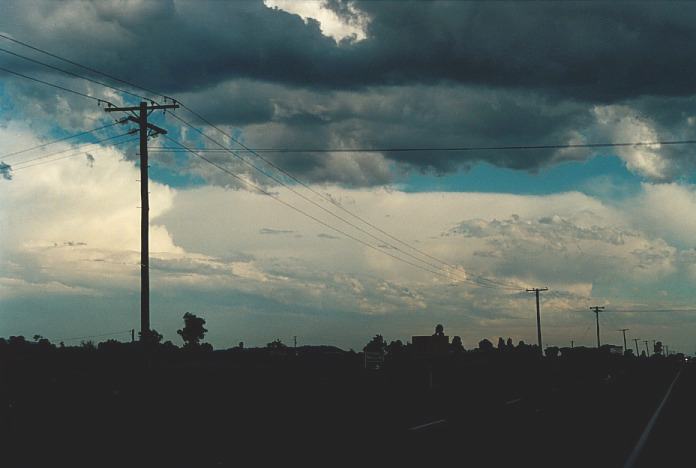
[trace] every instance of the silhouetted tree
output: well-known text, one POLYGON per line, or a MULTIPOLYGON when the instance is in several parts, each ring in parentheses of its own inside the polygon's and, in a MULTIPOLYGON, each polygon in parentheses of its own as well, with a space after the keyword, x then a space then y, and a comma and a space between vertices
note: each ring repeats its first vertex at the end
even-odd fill
POLYGON ((555 346, 550 346, 546 348, 545 353, 548 358, 557 358, 559 354, 559 348, 555 346))
POLYGON ((438 324, 435 329, 435 332, 433 336, 444 336, 444 328, 442 324, 438 324))
POLYGON ((119 349, 122 345, 122 343, 116 340, 112 339, 108 339, 107 341, 101 342, 97 345, 97 349, 101 351, 115 351, 119 349))
POLYGON ((493 345, 489 340, 484 338, 484 339, 479 342, 478 346, 479 350, 486 352, 490 352, 494 349, 493 345))
POLYGON ((386 346, 386 350, 388 354, 392 356, 396 356, 401 354, 405 351, 405 347, 402 341, 400 340, 395 340, 390 343, 390 344, 386 346))
POLYGON ((661 341, 656 341, 653 347, 654 354, 657 355, 662 355, 663 351, 663 345, 661 341))
POLYGON ((20 335, 21 336, 10 336, 9 339, 9 345, 13 347, 23 347, 27 345, 27 341, 26 341, 25 337, 20 335))
POLYGON ((200 341, 204 338, 205 334, 208 330, 204 328, 205 320, 193 314, 186 312, 183 317, 184 323, 183 329, 177 330, 177 334, 179 334, 184 342, 184 348, 196 348, 200 347, 200 341))
POLYGON ((461 338, 458 336, 454 336, 451 343, 451 349, 455 352, 460 352, 464 351, 464 347, 461 338))
POLYGON ((386 349, 386 343, 382 335, 378 334, 364 347, 363 351, 372 352, 376 352, 383 353, 386 349))
POLYGON ((275 350, 284 349, 288 347, 279 339, 277 339, 267 344, 266 347, 270 349, 277 349, 275 350))
POLYGON ((510 338, 508 338, 506 343, 506 347, 510 350, 512 350, 514 349, 514 345, 512 339, 510 338))
POLYGON ((499 337, 497 345, 497 349, 500 351, 504 351, 506 348, 505 342, 503 338, 501 337, 499 337))
POLYGON ((147 346, 152 345, 152 346, 160 344, 163 338, 163 335, 159 333, 154 329, 151 329, 144 334, 141 332, 138 333, 140 341, 147 346))
POLYGON ((87 340, 81 342, 81 347, 86 350, 93 351, 91 350, 96 350, 96 347, 93 341, 89 340, 87 340))

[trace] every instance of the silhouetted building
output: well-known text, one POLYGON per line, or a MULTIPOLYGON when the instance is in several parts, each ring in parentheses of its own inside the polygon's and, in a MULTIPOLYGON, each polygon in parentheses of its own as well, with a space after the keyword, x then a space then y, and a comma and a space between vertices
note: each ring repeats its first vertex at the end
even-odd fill
POLYGON ((605 344, 607 345, 602 345, 600 349, 605 352, 609 354, 615 355, 619 355, 620 356, 624 354, 624 350, 622 346, 613 345, 605 344))
POLYGON ((448 336, 444 334, 444 329, 442 325, 437 325, 435 333, 431 336, 413 336, 411 349, 415 355, 425 357, 447 355, 450 349, 448 336))

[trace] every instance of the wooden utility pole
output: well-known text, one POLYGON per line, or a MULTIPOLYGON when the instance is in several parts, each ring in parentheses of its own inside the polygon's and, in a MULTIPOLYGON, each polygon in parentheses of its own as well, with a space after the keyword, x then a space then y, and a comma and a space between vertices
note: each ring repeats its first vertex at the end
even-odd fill
POLYGON ((527 292, 534 292, 536 297, 536 309, 537 329, 538 339, 539 353, 543 356, 542 336, 541 332, 540 313, 540 302, 539 293, 544 291, 548 291, 547 287, 542 288, 536 288, 526 289, 527 292))
POLYGON ((630 330, 626 328, 624 329, 620 329, 619 332, 620 330, 623 334, 624 348, 624 354, 626 353, 627 349, 626 331, 630 330))
POLYGON ((601 346, 600 339, 599 316, 599 312, 604 310, 604 306, 594 306, 589 308, 596 314, 596 326, 597 344, 597 348, 601 348, 599 347, 601 346))
POLYGON ((640 351, 639 353, 639 349, 638 340, 639 342, 640 338, 634 338, 633 340, 635 343, 636 353, 636 357, 639 357, 640 351))
POLYGON ((644 342, 646 350, 646 356, 648 357, 650 356, 649 347, 648 349, 648 344, 649 340, 644 340, 644 342))
POLYGON ((106 107, 105 112, 128 112, 132 114, 127 119, 139 124, 140 138, 140 181, 141 203, 141 323, 140 340, 145 340, 150 336, 149 287, 149 227, 148 154, 147 139, 152 134, 167 134, 166 130, 148 122, 148 116, 151 111, 179 108, 178 104, 168 104, 162 105, 140 102, 140 106, 130 107, 106 107))

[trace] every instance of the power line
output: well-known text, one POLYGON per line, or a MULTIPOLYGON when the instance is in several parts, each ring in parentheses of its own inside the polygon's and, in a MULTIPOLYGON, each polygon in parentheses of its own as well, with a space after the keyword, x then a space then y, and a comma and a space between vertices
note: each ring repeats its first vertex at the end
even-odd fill
MULTIPOLYGON (((35 161, 45 159, 49 157, 75 150, 84 148, 96 145, 134 133, 138 130, 134 129, 124 133, 117 135, 104 138, 99 140, 95 142, 82 144, 77 147, 67 149, 51 153, 27 160, 18 162, 10 167, 18 166, 35 161)), ((17 169, 23 168, 22 166, 17 169)))
POLYGON ((67 338, 55 339, 54 342, 56 341, 60 342, 61 341, 65 342, 66 341, 72 341, 90 338, 98 338, 102 337, 118 335, 132 332, 130 328, 127 330, 119 331, 108 333, 94 335, 90 335, 77 337, 67 338))
POLYGON ((451 281, 450 277, 438 271, 427 268, 392 254, 346 232, 327 223, 307 212, 283 200, 277 196, 257 185, 241 177, 233 172, 213 161, 197 153, 192 149, 168 136, 164 135, 165 138, 182 147, 187 149, 187 151, 246 185, 262 194, 270 197, 278 202, 312 220, 369 248, 402 262, 425 271, 445 278, 451 281))
POLYGON ((78 67, 91 72, 108 78, 135 88, 140 89, 154 95, 160 96, 165 98, 168 97, 143 87, 92 68, 81 64, 45 50, 13 38, 4 34, 0 34, 0 38, 7 40, 31 49, 52 57, 78 67))
POLYGON ((52 83, 33 77, 2 67, 0 67, 0 70, 29 80, 49 86, 67 92, 90 99, 95 100, 99 104, 103 103, 110 106, 113 106, 113 104, 106 100, 78 91, 59 85, 52 83))
MULTIPOLYGON (((605 143, 571 144, 537 145, 486 146, 463 146, 441 147, 387 147, 365 148, 247 148, 238 151, 254 153, 375 153, 404 152, 458 152, 491 151, 521 150, 598 148, 644 146, 665 145, 683 145, 696 144, 696 140, 667 140, 663 141, 649 141, 605 143)), ((195 148, 196 151, 211 152, 221 152, 224 150, 201 148, 195 148)), ((159 151, 183 151, 177 148, 160 147, 159 151)), ((179 103, 182 107, 188 110, 180 101, 179 103)), ((237 140, 235 142, 241 145, 237 140)))
MULTIPOLYGON (((585 148, 623 146, 633 146, 659 144, 677 144, 696 143, 696 139, 692 141, 670 142, 612 143, 606 144, 581 144, 518 146, 476 147, 422 148, 358 148, 357 151, 369 152, 384 151, 465 151, 488 150, 533 149, 585 148)), ((163 94, 84 65, 60 56, 6 35, 0 34, 0 38, 2 38, 81 68, 127 85, 176 102, 174 99, 163 94)), ((182 103, 179 103, 182 107, 195 116, 255 155, 315 193, 325 199, 327 198, 313 189, 292 175, 271 162, 261 157, 256 150, 251 150, 233 137, 220 129, 195 111, 182 103)), ((327 199, 333 204, 357 219, 417 252, 452 268, 449 264, 414 247, 389 234, 339 205, 335 201, 327 199)), ((481 280, 491 285, 496 285, 507 289, 522 290, 521 288, 514 288, 487 278, 480 277, 476 283, 480 285, 481 280)), ((357 149, 348 149, 342 148, 335 151, 353 152, 357 149)), ((303 151, 325 151, 327 150, 305 149, 303 151)), ((113 89, 118 89, 102 83, 98 83, 113 89)), ((299 150, 281 149, 280 151, 297 151, 299 150)))
MULTIPOLYGON (((390 234, 362 217, 347 209, 328 196, 319 192, 303 181, 266 158, 251 150, 228 133, 217 127, 198 113, 189 108, 185 104, 179 103, 180 106, 208 125, 256 156, 270 166, 285 175, 311 192, 349 215, 393 240, 424 256, 442 264, 457 272, 457 267, 426 252, 390 234)), ((234 150, 226 147, 192 125, 174 113, 170 113, 173 117, 217 145, 223 150, 231 154, 249 166, 260 172, 326 212, 373 238, 385 243, 391 247, 416 260, 435 268, 441 269, 441 267, 403 251, 389 242, 379 238, 339 216, 298 192, 277 178, 268 174, 257 166, 249 162, 234 150)), ((523 289, 484 278, 474 280, 467 278, 468 281, 472 281, 482 286, 498 287, 513 290, 521 291, 523 289), (481 281, 489 283, 485 286, 481 281)))
MULTIPOLYGON (((33 167, 53 163, 62 160, 70 158, 84 154, 88 154, 87 151, 80 151, 75 153, 58 158, 47 161, 43 161, 33 164, 27 166, 23 166, 16 169, 12 168, 12 173, 33 167)), ((112 144, 112 146, 119 146, 131 142, 136 141, 137 137, 135 138, 128 139, 112 144)))
POLYGON ((103 82, 54 66, 9 50, 0 47, 0 51, 23 59, 66 74, 81 79, 106 87, 119 92, 124 93, 137 98, 151 101, 149 98, 136 94, 124 89, 112 86, 103 82))
MULTIPOLYGON (((99 103, 103 102, 109 105, 109 106, 113 106, 113 104, 109 102, 95 97, 90 95, 73 90, 62 86, 51 83, 26 75, 4 68, 0 67, 0 69, 12 74, 43 84, 72 93, 95 100, 99 103)), ((368 232, 343 219, 336 215, 332 212, 327 210, 314 202, 303 195, 299 194, 299 192, 295 191, 292 188, 288 187, 292 191, 307 200, 313 203, 330 214, 338 218, 351 225, 355 228, 383 242, 385 240, 380 239, 368 232)), ((491 285, 496 283, 491 280, 487 280, 490 284, 481 283, 481 280, 477 281, 468 279, 464 279, 464 281, 471 282, 480 286, 487 287, 496 287, 491 285)), ((288 186, 284 184, 276 178, 266 173, 258 167, 252 165, 255 169, 260 171, 266 175, 266 176, 271 178, 282 184, 286 187, 288 186)), ((393 246, 392 247, 405 254, 410 256, 416 260, 427 264, 433 266, 421 259, 411 255, 393 246)), ((37 61, 36 62, 53 68, 57 68, 37 61)), ((202 132, 188 124, 190 126, 201 133, 201 134, 205 136, 202 132)), ((1 37, 12 40, 6 36, 0 35, 1 37)), ((390 254, 389 255, 395 258, 401 258, 390 254)), ((36 158, 38 159, 42 159, 51 155, 47 155, 42 158, 36 158)), ((75 62, 68 61, 66 58, 65 60, 71 63, 76 64, 75 62)), ((24 168, 33 166, 26 166, 18 169, 18 170, 24 168)), ((354 237, 345 233, 343 234, 350 237, 354 237)), ((444 276, 449 279, 449 276, 440 274, 442 276, 444 276)), ((65 70, 59 69, 57 70, 65 72, 65 70)), ((26 161, 23 163, 29 162, 34 160, 26 161)), ((39 50, 38 48, 34 48, 35 50, 39 50)), ((22 43, 23 46, 27 44, 22 43)), ((225 146, 219 145, 223 148, 225 146)), ((247 164, 251 164, 248 161, 247 164)), ((381 251, 385 254, 386 252, 381 251)), ((46 52, 44 51, 40 50, 42 52, 46 52)), ((33 60, 32 58, 28 60, 33 60)), ((369 243, 365 245, 370 245, 369 243)), ((61 56, 60 59, 63 59, 61 56)), ((187 110, 191 111, 190 109, 187 110)), ((14 54, 17 55, 19 54, 14 54)), ((67 72, 70 73, 72 72, 67 72)), ((114 78, 116 77, 111 77, 114 78)), ((103 83, 98 83, 101 84, 103 83)), ((104 85, 107 86, 109 85, 104 85)), ((203 116, 198 116, 201 117, 203 116)), ((375 246, 370 246, 373 247, 375 246)))
MULTIPOLYGON (((233 149, 227 149, 229 153, 241 161, 246 165, 250 167, 291 191, 293 193, 325 212, 357 230, 371 237, 379 242, 383 243, 403 254, 432 268, 441 269, 441 267, 408 253, 379 237, 331 211, 291 187, 275 176, 265 171, 261 168, 235 153, 233 149)), ((224 149, 223 145, 174 113, 169 114, 190 128, 224 149)), ((462 278, 462 281, 473 282, 473 280, 466 278, 462 278)), ((484 286, 477 282, 474 283, 484 286)))
POLYGON ((61 142, 62 142, 92 133, 112 127, 116 125, 125 123, 128 119, 121 119, 109 124, 105 125, 92 129, 44 143, 33 147, 13 152, 0 156, 0 161, 6 161, 10 158, 15 156, 21 154, 34 150, 38 149, 61 142))

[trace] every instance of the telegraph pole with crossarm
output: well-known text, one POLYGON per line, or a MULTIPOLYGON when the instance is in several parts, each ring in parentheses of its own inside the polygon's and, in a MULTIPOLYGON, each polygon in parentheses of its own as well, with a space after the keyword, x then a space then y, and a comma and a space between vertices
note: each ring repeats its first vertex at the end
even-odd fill
POLYGON ((134 114, 127 118, 139 125, 140 139, 140 181, 141 203, 141 322, 140 341, 146 340, 150 334, 149 285, 149 216, 148 171, 148 153, 147 140, 150 135, 159 134, 167 134, 166 130, 148 122, 148 116, 151 111, 179 108, 178 104, 169 104, 161 105, 153 103, 140 102, 140 106, 128 107, 106 107, 105 112, 127 112, 134 114))
POLYGON ((594 306, 589 308, 596 314, 596 324, 597 344, 597 348, 600 348, 601 345, 600 340, 599 316, 599 312, 604 310, 604 306, 594 306))
POLYGON ((536 309, 537 329, 538 339, 539 353, 543 356, 542 336, 541 332, 540 313, 540 302, 539 293, 544 291, 548 291, 547 287, 542 288, 534 288, 526 289, 527 292, 534 292, 536 297, 536 309))
POLYGON ((624 349, 624 354, 626 353, 627 349, 626 331, 631 330, 627 328, 626 328, 618 330, 621 331, 623 333, 624 349))

